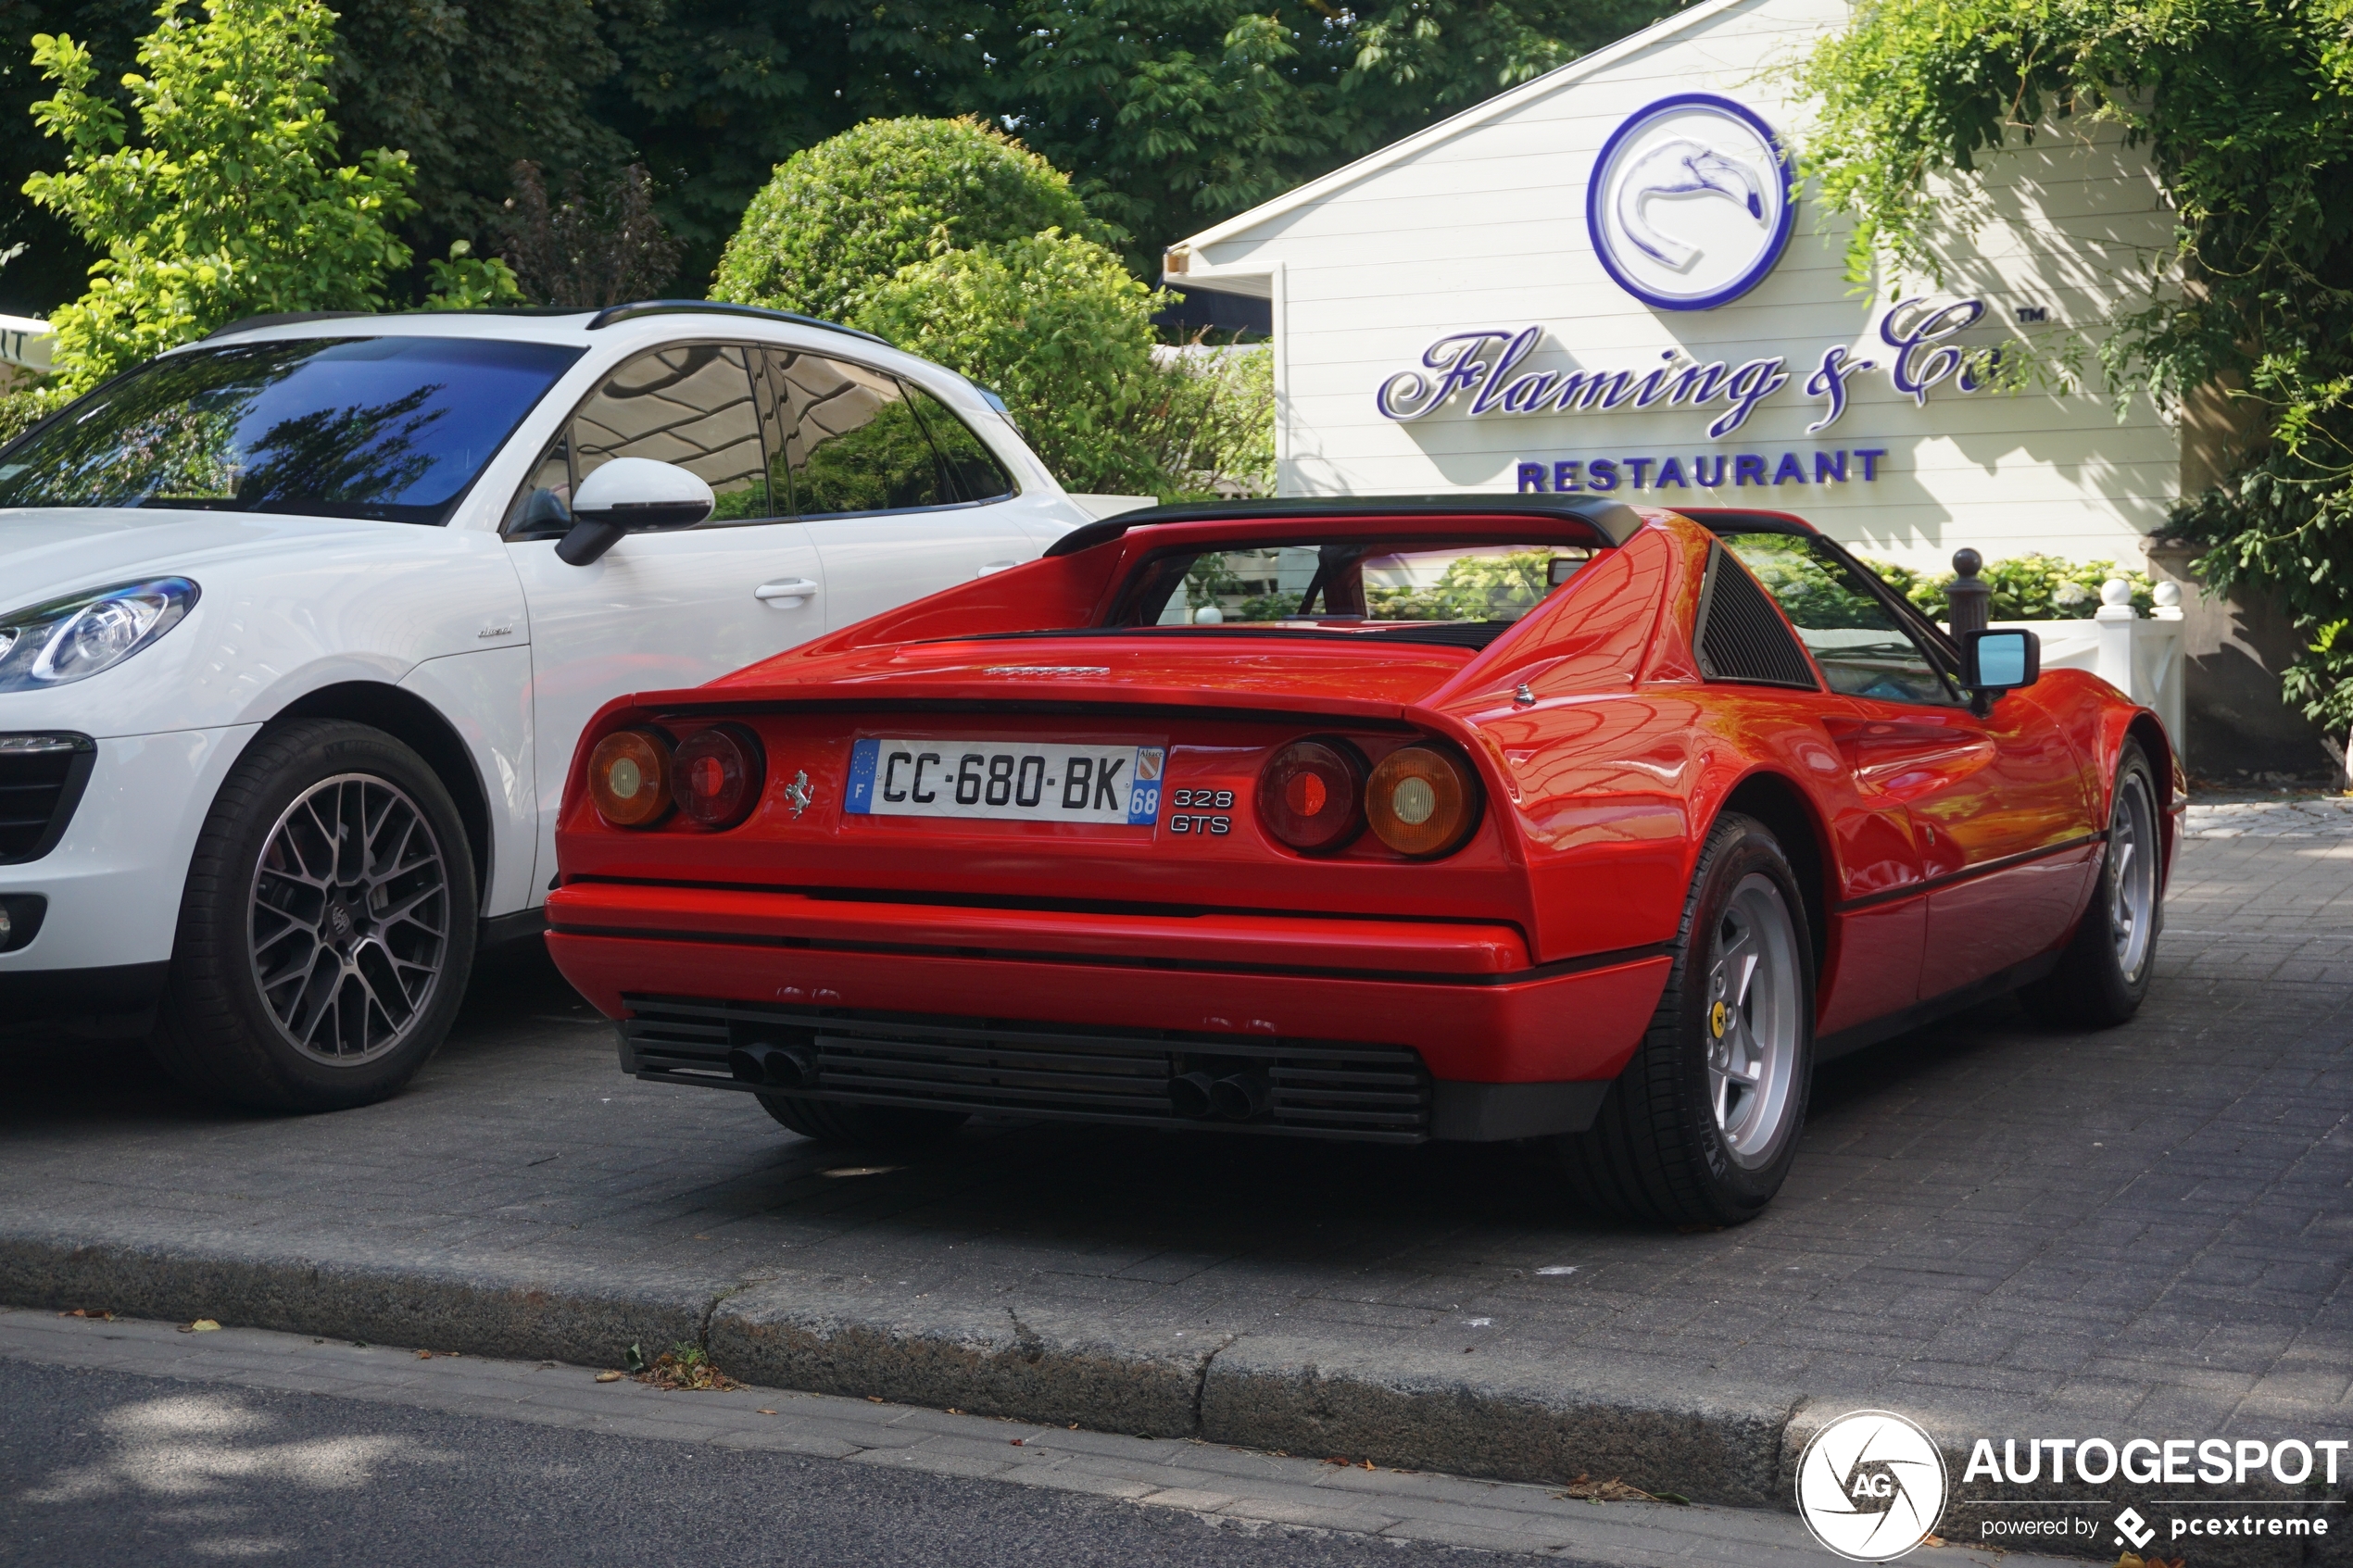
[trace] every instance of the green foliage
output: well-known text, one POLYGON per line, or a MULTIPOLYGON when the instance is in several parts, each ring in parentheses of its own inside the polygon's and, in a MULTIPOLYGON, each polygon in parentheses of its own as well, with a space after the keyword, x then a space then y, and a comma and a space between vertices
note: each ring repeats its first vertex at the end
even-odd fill
POLYGON ((902 119, 873 121, 792 157, 751 202, 720 264, 712 297, 846 320, 859 314, 864 296, 878 282, 946 251, 1026 240, 1050 228, 1097 242, 1114 238, 1072 192, 1068 177, 1008 136, 978 120, 902 119))
MULTIPOLYGON (((53 313, 54 362, 63 384, 75 391, 234 319, 270 311, 381 308, 381 280, 410 258, 388 227, 413 209, 408 165, 400 154, 371 150, 355 166, 338 166, 323 75, 331 60, 333 14, 316 0, 210 0, 202 22, 183 17, 182 0, 167 0, 137 54, 145 73, 124 78, 144 137, 132 144, 121 109, 90 89, 96 69, 87 50, 69 36, 37 36, 33 58, 58 91, 33 109, 43 132, 66 144, 66 170, 34 175, 25 186, 33 202, 62 216, 102 255, 82 298, 53 313)), ((471 297, 513 297, 504 268, 457 252, 438 269, 447 286, 471 297)))
POLYGON ((1404 621, 1516 621, 1550 591, 1549 571, 1555 550, 1542 548, 1494 556, 1464 556, 1451 562, 1438 583, 1429 588, 1365 586, 1368 619, 1404 621))
MULTIPOLYGON (((2100 587, 2111 578, 2120 578, 2132 588, 2132 605, 2144 616, 2154 607, 2153 583, 2145 572, 2117 569, 2112 561, 2072 562, 2037 552, 1986 564, 1979 575, 1992 589, 1987 615, 1993 621, 2089 619, 2100 606, 2100 587)), ((1899 564, 1866 559, 1864 565, 1901 592, 1918 608, 1941 623, 1947 613, 1946 587, 1956 579, 1956 572, 1925 573, 1899 564)))
POLYGON ((804 513, 866 511, 928 504, 937 500, 937 458, 933 445, 907 401, 883 404, 867 422, 821 444, 794 477, 799 508, 804 513))
POLYGON ((1274 485, 1272 349, 1269 345, 1213 347, 1200 341, 1182 348, 1155 351, 1151 391, 1135 406, 1123 424, 1163 478, 1153 491, 1164 502, 1272 495, 1274 485))
POLYGON ((1153 364, 1151 316, 1165 300, 1129 276, 1116 256, 1098 243, 1050 228, 1031 236, 945 252, 901 268, 888 281, 870 290, 854 323, 999 392, 1031 446, 1068 488, 1084 491, 1157 495, 1167 478, 1157 455, 1135 437, 1135 424, 1166 391, 1166 379, 1153 364))
POLYGON ((69 400, 64 389, 53 382, 47 380, 0 393, 0 446, 4 446, 69 400))
POLYGON ((1137 236, 1129 264, 1150 276, 1165 245, 1643 26, 1676 8, 1674 0, 1403 0, 1357 9, 1298 0, 1024 0, 1007 69, 986 107, 1018 118, 1026 142, 1060 165, 1083 171, 1082 192, 1096 209, 1137 236))
MULTIPOLYGON (((2114 319, 2099 354, 2119 398, 2143 389, 2170 403, 2202 386, 2224 389, 2248 428, 2241 473, 2219 490, 2185 502, 2172 526, 2210 546, 2196 568, 2211 589, 2241 583, 2279 596, 2309 633, 2353 614, 2353 558, 2345 522, 2353 474, 2353 0, 1868 0, 1845 31, 1819 44, 1797 74, 1823 108, 1806 158, 1827 202, 1856 218, 1848 269, 1859 280, 1881 253, 1906 269, 1934 273, 1949 238, 1940 182, 1976 176, 1989 161, 2069 114, 2117 123, 2148 151, 2178 217, 2172 245, 2148 259, 2149 295, 2114 319)), ((2291 686, 2308 695, 2336 679, 2316 651, 2291 686)))

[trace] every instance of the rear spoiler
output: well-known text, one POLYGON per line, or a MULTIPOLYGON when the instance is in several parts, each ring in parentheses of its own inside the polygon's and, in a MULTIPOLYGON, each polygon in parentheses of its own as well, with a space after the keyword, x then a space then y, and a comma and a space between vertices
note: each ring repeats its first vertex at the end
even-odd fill
POLYGON ((1611 546, 1622 546, 1644 524, 1641 515, 1624 503, 1604 499, 1562 499, 1553 495, 1447 495, 1306 498, 1202 503, 1154 508, 1124 513, 1079 527, 1059 537, 1041 553, 1047 558, 1068 556, 1121 537, 1131 529, 1166 523, 1349 518, 1377 521, 1491 516, 1517 520, 1554 519, 1579 523, 1597 531, 1611 546))

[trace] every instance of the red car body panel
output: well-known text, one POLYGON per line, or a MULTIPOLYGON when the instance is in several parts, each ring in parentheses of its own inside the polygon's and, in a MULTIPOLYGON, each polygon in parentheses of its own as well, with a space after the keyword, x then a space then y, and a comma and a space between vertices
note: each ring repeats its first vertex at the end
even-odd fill
MULTIPOLYGON (((2055 670, 1987 713, 1703 679, 1692 628, 1713 541, 1703 514, 1655 512, 1486 648, 1152 632, 1027 635, 1097 625, 1136 561, 1170 545, 1265 538, 1267 523, 1247 520, 1160 523, 920 601, 697 689, 635 696, 609 705, 582 736, 557 835, 562 884, 549 897, 550 949, 568 976, 609 1016, 626 1018, 638 997, 1266 1039, 1302 1037, 1411 1047, 1439 1084, 1604 1084, 1620 1071, 1648 1025, 1708 827, 1729 808, 1768 816, 1800 863, 1818 953, 1817 1026, 1828 1046, 1856 1043, 2059 949, 2082 914, 2095 879, 2116 752, 2128 734, 2142 740, 2169 794, 2169 866, 2183 789, 2157 720, 2089 674, 2055 670), (1162 816, 1148 832, 1069 823, 855 815, 842 809, 860 734, 1166 746, 1162 816), (1335 855, 1307 859, 1263 836, 1245 802, 1274 749, 1315 733, 1348 735, 1371 761, 1418 738, 1452 743, 1478 770, 1487 807, 1463 847, 1435 861, 1405 860, 1367 834, 1335 855), (582 782, 588 752, 613 729, 653 722, 678 735, 724 718, 759 734, 767 784, 749 820, 719 833, 673 818, 651 829, 615 829, 596 814, 582 782), (1232 790, 1239 804, 1224 834, 1174 832, 1168 802, 1179 789, 1232 790)), ((1466 500, 1458 517, 1413 519, 1413 536, 1559 543, 1562 523, 1481 512, 1466 500)), ((1363 533, 1368 513, 1284 523, 1286 538, 1363 533)))

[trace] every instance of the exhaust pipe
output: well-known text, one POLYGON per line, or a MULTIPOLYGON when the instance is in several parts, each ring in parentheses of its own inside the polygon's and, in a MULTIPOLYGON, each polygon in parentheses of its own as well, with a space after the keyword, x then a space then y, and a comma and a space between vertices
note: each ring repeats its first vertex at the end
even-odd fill
POLYGON ((1171 1108, 1178 1117, 1194 1120, 1207 1119, 1214 1111, 1214 1082, 1207 1073, 1192 1072, 1175 1078, 1168 1086, 1171 1108))
POLYGON ((1220 1078, 1211 1086, 1211 1106, 1216 1115, 1227 1121, 1243 1122, 1254 1120, 1265 1114, 1271 1107, 1271 1086, 1265 1073, 1250 1071, 1220 1078))
POLYGON ((757 1042, 731 1049, 727 1059, 730 1073, 736 1081, 752 1085, 787 1088, 805 1088, 814 1086, 819 1072, 816 1054, 807 1047, 757 1042))

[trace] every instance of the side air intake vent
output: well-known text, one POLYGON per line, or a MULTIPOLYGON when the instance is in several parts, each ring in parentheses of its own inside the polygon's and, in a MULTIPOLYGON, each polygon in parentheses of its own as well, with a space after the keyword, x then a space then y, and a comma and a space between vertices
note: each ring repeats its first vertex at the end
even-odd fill
POLYGON ((1817 683, 1808 660, 1772 600, 1744 570, 1719 546, 1713 546, 1698 617, 1697 655, 1707 680, 1817 689, 1817 683))

